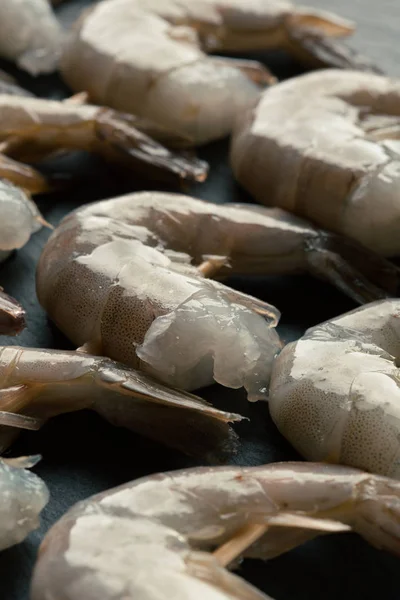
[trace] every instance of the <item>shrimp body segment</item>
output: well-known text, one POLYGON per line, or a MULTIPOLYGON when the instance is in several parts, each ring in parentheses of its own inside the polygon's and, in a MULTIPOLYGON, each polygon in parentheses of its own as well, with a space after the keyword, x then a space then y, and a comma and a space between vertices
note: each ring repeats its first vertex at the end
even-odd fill
POLYGON ((39 514, 46 505, 49 498, 49 493, 45 484, 38 476, 28 470, 28 468, 34 466, 40 457, 22 457, 14 459, 0 459, 0 551, 23 541, 31 531, 35 530, 39 525, 39 514))
POLYGON ((329 280, 361 302, 386 296, 386 289, 395 290, 398 285, 399 271, 390 264, 353 244, 322 232, 282 211, 244 205, 216 205, 182 195, 154 192, 132 194, 82 207, 65 218, 49 239, 40 258, 37 273, 37 294, 42 305, 59 328, 77 345, 140 369, 175 387, 194 389, 216 382, 232 388, 246 387, 251 400, 266 397, 272 361, 281 345, 274 328, 279 318, 279 311, 270 305, 203 276, 205 275, 294 273, 308 270, 329 280))
POLYGON ((0 427, 0 451, 8 447, 20 429, 37 429, 48 419, 59 414, 85 409, 93 410, 116 426, 124 427, 184 452, 212 462, 223 462, 236 451, 237 437, 228 423, 241 420, 240 415, 219 411, 197 396, 169 388, 135 370, 110 360, 82 352, 46 350, 12 347, 0 347, 0 427))
POLYGON ((303 456, 310 460, 326 461, 344 464, 400 479, 400 372, 398 367, 400 352, 400 300, 389 300, 371 304, 321 324, 308 330, 302 339, 285 347, 274 365, 270 393, 270 409, 272 417, 281 432, 303 456))
MULTIPOLYGON (((130 169, 139 166, 141 172, 149 171, 153 177, 170 177, 198 181, 203 181, 207 175, 208 165, 202 161, 171 151, 137 128, 141 124, 133 116, 76 101, 58 101, 1 94, 0 99, 0 139, 3 153, 16 159, 28 162, 33 162, 44 155, 60 149, 84 151, 98 153, 108 160, 119 163, 127 164, 130 169)), ((144 123, 144 128, 167 138, 165 131, 159 130, 148 123, 144 123)))
POLYGON ((35 569, 31 591, 31 600, 72 600, 77 596, 82 600, 91 600, 96 589, 96 596, 105 600, 158 600, 173 598, 220 600, 267 600, 267 596, 223 568, 234 554, 226 551, 226 544, 235 547, 236 556, 266 559, 280 554, 322 533, 345 531, 351 527, 374 545, 400 554, 400 482, 347 468, 308 463, 278 463, 259 467, 223 467, 190 469, 145 477, 92 497, 74 506, 49 532, 43 543, 35 569), (242 544, 245 532, 253 531, 258 527, 258 536, 242 544))
MULTIPOLYGON (((61 71, 68 84, 76 91, 86 90, 94 102, 149 118, 188 137, 195 146, 230 134, 237 117, 257 100, 261 85, 275 81, 262 65, 255 61, 206 55, 210 52, 239 52, 281 47, 304 59, 315 63, 317 42, 332 37, 347 35, 353 31, 353 24, 330 13, 294 7, 290 2, 277 0, 129 0, 104 0, 78 20, 66 45, 61 62, 61 71)), ((326 46, 320 56, 331 58, 326 46)))
POLYGON ((62 35, 60 26, 47 0, 1 0, 0 7, 0 56, 16 62, 18 67, 27 71, 32 75, 37 75, 54 71, 57 67, 57 63, 61 53, 62 35))
POLYGON ((231 145, 231 163, 237 180, 261 203, 279 207, 310 219, 318 225, 352 237, 382 255, 391 256, 400 255, 400 203, 399 199, 400 179, 400 80, 372 74, 332 69, 299 76, 276 86, 264 93, 254 110, 248 111, 237 126, 231 145))

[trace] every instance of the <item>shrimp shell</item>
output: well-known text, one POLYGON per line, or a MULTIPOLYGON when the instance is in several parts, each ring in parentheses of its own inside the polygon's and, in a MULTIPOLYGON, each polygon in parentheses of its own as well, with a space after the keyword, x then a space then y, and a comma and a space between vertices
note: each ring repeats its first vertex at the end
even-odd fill
POLYGON ((388 262, 346 240, 331 236, 284 212, 246 205, 216 205, 182 195, 157 192, 143 192, 95 203, 81 208, 65 217, 48 241, 40 258, 37 271, 37 292, 39 301, 59 328, 78 346, 84 346, 92 353, 105 355, 144 371, 174 387, 194 389, 216 382, 232 388, 245 387, 251 400, 266 398, 272 361, 282 345, 274 329, 279 319, 279 310, 266 303, 204 277, 204 272, 219 277, 230 274, 271 274, 307 271, 326 278, 361 302, 386 296, 389 289, 398 290, 399 270, 388 262))
POLYGON ((303 75, 280 84, 265 92, 255 109, 247 112, 238 124, 232 140, 231 163, 237 180, 261 203, 280 207, 310 219, 318 225, 353 238, 382 255, 391 256, 400 254, 400 205, 398 198, 400 179, 400 146, 398 141, 400 128, 400 80, 361 72, 330 70, 303 75))
POLYGON ((0 458, 0 550, 4 549, 19 543, 25 539, 30 532, 38 528, 39 524, 39 514, 46 505, 49 498, 49 493, 45 484, 39 477, 27 469, 35 465, 41 457, 21 457, 16 459, 8 459, 0 458))
POLYGON ((0 56, 16 62, 18 67, 27 71, 32 75, 49 73, 56 70, 63 40, 61 29, 47 0, 1 0, 0 7, 0 56))
POLYGON ((400 480, 400 372, 398 367, 400 352, 400 301, 395 299, 370 304, 313 327, 299 340, 286 346, 274 364, 270 393, 270 408, 271 416, 281 432, 303 456, 310 460, 327 461, 353 466, 400 480))
POLYGON ((348 530, 349 526, 375 546, 400 554, 400 482, 347 468, 307 463, 278 463, 259 467, 236 467, 196 468, 149 476, 97 495, 77 504, 50 530, 42 544, 32 581, 31 600, 67 600, 100 598, 104 600, 161 600, 166 599, 205 600, 267 600, 267 596, 223 568, 221 548, 212 556, 209 552, 224 544, 235 544, 246 530, 258 527, 260 534, 255 542, 237 548, 237 554, 252 558, 271 558, 323 533, 348 530))

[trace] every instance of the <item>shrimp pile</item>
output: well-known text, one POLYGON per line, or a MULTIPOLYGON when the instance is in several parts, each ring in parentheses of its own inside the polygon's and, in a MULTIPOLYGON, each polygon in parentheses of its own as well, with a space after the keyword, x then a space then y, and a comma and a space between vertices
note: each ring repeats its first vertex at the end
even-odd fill
POLYGON ((239 556, 264 559, 273 557, 323 533, 346 531, 351 527, 375 546, 400 554, 400 482, 347 468, 308 463, 279 463, 265 466, 246 468, 242 467, 196 468, 149 476, 97 495, 74 506, 50 531, 42 544, 32 583, 31 600, 44 600, 49 598, 90 600, 95 597, 104 600, 157 600, 177 598, 188 600, 267 600, 267 596, 224 568, 239 556))
POLYGON ((45 483, 37 476, 28 470, 37 463, 40 457, 19 457, 21 458, 8 459, 0 458, 0 551, 19 543, 25 539, 30 532, 35 530, 39 525, 39 514, 48 502, 49 494, 45 483))
MULTIPOLYGON (((246 107, 254 105, 258 97, 261 85, 275 81, 261 64, 254 61, 206 55, 209 51, 239 52, 282 47, 307 62, 320 65, 321 61, 347 66, 344 51, 340 52, 343 60, 336 62, 340 53, 328 50, 329 42, 327 38, 351 34, 354 28, 351 23, 330 13, 295 6, 284 0, 134 0, 104 0, 82 16, 76 24, 64 51, 60 65, 64 79, 76 91, 87 91, 94 102, 124 111, 147 117, 187 137, 194 144, 200 144, 229 135, 236 119, 246 107)), ((362 60, 349 63, 362 65, 362 60)))
POLYGON ((37 430, 48 419, 59 414, 86 409, 92 409, 113 424, 124 427, 189 454, 211 462, 223 462, 236 451, 237 437, 228 422, 241 421, 240 415, 219 411, 200 398, 184 392, 166 387, 140 372, 110 360, 80 352, 34 349, 13 346, 0 348, 0 427, 0 452, 8 447, 21 429, 37 430))
POLYGON ((0 5, 0 56, 16 63, 19 68, 27 71, 32 75, 38 75, 44 73, 49 73, 56 70, 61 51, 63 36, 59 25, 47 0, 1 0, 0 5))
POLYGON ((400 300, 388 300, 371 304, 311 328, 299 341, 287 345, 276 361, 272 375, 269 406, 272 417, 281 432, 303 456, 310 460, 326 461, 344 464, 400 479, 400 373, 399 369, 400 343, 400 300))
POLYGON ((262 96, 256 108, 246 114, 238 125, 232 140, 231 161, 235 175, 241 184, 261 203, 280 207, 310 219, 318 225, 352 237, 382 255, 391 256, 400 254, 400 203, 398 199, 400 176, 400 148, 398 139, 400 122, 400 80, 361 72, 330 70, 300 76, 273 87, 262 96))
POLYGON ((77 345, 143 370, 168 384, 182 389, 195 389, 217 382, 232 388, 245 387, 251 400, 266 397, 272 362, 281 345, 274 328, 279 320, 279 312, 275 307, 204 277, 232 274, 270 274, 309 271, 330 281, 361 302, 387 296, 387 291, 398 289, 399 271, 395 266, 344 240, 335 238, 282 211, 244 205, 216 205, 182 195, 157 192, 144 192, 131 194, 85 206, 65 217, 44 248, 37 268, 37 292, 39 301, 59 328, 77 345))
POLYGON ((58 149, 81 150, 97 153, 114 162, 126 163, 129 168, 138 168, 141 173, 147 170, 154 177, 164 178, 169 177, 198 181, 203 181, 207 175, 207 165, 203 161, 172 152, 135 127, 139 123, 134 117, 96 106, 70 101, 62 102, 37 98, 28 98, 9 95, 0 95, 0 131, 1 151, 19 160, 30 162, 58 149))

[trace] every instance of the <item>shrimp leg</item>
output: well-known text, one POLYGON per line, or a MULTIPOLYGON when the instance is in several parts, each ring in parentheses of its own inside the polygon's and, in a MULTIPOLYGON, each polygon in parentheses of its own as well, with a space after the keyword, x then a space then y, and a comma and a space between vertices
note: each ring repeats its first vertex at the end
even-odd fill
POLYGON ((0 351, 0 412, 0 425, 7 425, 0 433, 0 446, 3 450, 10 442, 10 418, 6 413, 16 413, 29 418, 26 425, 16 423, 17 427, 33 428, 32 419, 45 420, 59 414, 84 409, 92 409, 116 426, 122 426, 187 453, 213 461, 225 461, 237 446, 237 436, 229 426, 229 422, 242 420, 239 415, 219 411, 200 398, 165 386, 137 371, 110 360, 78 352, 69 352, 11 347, 3 347, 0 351))
POLYGON ((21 305, 13 298, 1 291, 0 292, 0 335, 10 335, 14 336, 19 334, 26 326, 25 317, 25 312, 21 305))
POLYGON ((0 177, 10 181, 30 194, 38 194, 50 192, 52 189, 50 184, 42 174, 32 167, 12 159, 0 153, 0 177))

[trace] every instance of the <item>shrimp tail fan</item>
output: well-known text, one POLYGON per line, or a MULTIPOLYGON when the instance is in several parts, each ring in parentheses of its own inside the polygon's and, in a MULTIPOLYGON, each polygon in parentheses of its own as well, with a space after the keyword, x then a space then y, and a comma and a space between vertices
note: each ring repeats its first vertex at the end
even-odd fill
POLYGON ((324 232, 321 235, 308 241, 308 246, 306 250, 308 266, 311 273, 322 279, 327 280, 347 294, 357 303, 362 304, 385 298, 398 296, 400 288, 400 269, 390 261, 380 256, 357 242, 346 237, 332 233, 324 232))

